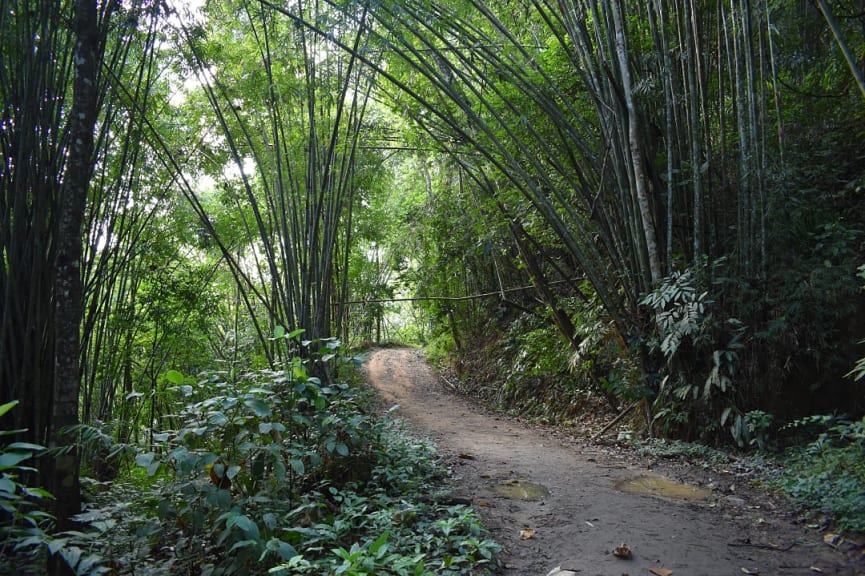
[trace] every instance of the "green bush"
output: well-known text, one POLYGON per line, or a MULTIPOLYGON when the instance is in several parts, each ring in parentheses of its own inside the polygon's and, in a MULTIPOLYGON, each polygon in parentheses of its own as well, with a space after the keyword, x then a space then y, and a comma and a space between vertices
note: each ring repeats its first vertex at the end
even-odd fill
POLYGON ((865 418, 851 422, 831 416, 815 416, 794 422, 786 427, 800 429, 817 428, 821 430, 814 441, 804 446, 790 449, 785 456, 785 468, 777 484, 803 509, 824 515, 828 520, 837 524, 840 529, 865 533, 865 465, 865 418))
MULTIPOLYGON (((48 532, 53 518, 40 507, 40 500, 53 497, 46 490, 29 486, 20 477, 36 471, 25 463, 45 450, 42 446, 20 442, 14 442, 0 447, 0 572, 11 571, 16 563, 22 556, 27 558, 39 554, 50 539, 48 532)), ((19 401, 14 401, 0 405, 0 418, 17 405, 19 401)), ((13 435, 24 430, 0 430, 0 437, 13 435)))
POLYGON ((395 426, 366 414, 367 396, 359 389, 340 383, 326 385, 308 373, 306 360, 293 359, 283 371, 257 371, 230 382, 219 372, 194 380, 173 371, 169 376, 178 402, 169 421, 172 426, 153 434, 154 446, 134 457, 139 470, 147 471, 148 484, 136 473, 133 483, 116 482, 109 491, 98 493, 92 506, 80 519, 92 527, 78 535, 79 542, 103 557, 102 565, 120 565, 141 573, 181 574, 192 570, 205 575, 261 574, 452 574, 481 573, 498 547, 484 537, 482 527, 470 508, 440 506, 433 497, 445 475, 436 463, 433 447, 405 436, 395 426))

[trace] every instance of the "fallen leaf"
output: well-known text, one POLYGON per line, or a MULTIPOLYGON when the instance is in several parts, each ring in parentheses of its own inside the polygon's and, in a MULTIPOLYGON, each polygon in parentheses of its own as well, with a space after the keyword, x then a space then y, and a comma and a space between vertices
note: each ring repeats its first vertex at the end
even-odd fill
POLYGON ((832 533, 826 533, 823 537, 824 543, 834 548, 840 543, 841 539, 839 535, 832 533))
POLYGON ((523 540, 527 540, 532 538, 535 534, 535 529, 525 528, 520 531, 520 538, 523 540))
POLYGON ((472 455, 467 453, 459 453, 458 458, 466 460, 475 460, 475 456, 472 455))
POLYGON ((632 553, 630 549, 627 545, 623 543, 623 544, 615 548, 612 553, 618 558, 628 560, 632 558, 632 553))
POLYGON ((566 569, 562 569, 561 566, 557 566, 550 571, 546 576, 577 576, 577 572, 570 570, 566 569))
POLYGON ((751 570, 747 568, 743 567, 739 568, 743 574, 750 575, 759 575, 759 571, 755 569, 756 570, 751 570))
POLYGON ((814 566, 810 566, 810 570, 817 573, 823 573, 823 570, 818 567, 814 566))
POLYGON ((480 500, 479 502, 478 500, 478 506, 483 507, 488 507, 490 506, 490 502, 484 500, 480 500))
POLYGON ((670 576, 674 573, 672 570, 664 568, 650 568, 648 571, 656 576, 670 576))

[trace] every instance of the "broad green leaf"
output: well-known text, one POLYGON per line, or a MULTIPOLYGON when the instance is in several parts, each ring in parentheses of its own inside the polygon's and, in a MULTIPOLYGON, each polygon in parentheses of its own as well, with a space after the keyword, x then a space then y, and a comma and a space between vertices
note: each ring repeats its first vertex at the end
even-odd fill
POLYGON ((273 473, 275 479, 281 482, 285 479, 286 470, 284 462, 281 458, 277 458, 273 464, 273 473))
POLYGON ((181 372, 174 370, 168 370, 165 376, 168 381, 173 384, 178 385, 183 384, 184 380, 184 376, 181 372))
POLYGON ((0 454, 0 470, 6 469, 15 466, 21 462, 22 462, 32 457, 32 453, 28 452, 8 452, 0 454))
POLYGON ((47 544, 48 549, 51 554, 56 554, 60 550, 68 543, 68 539, 62 538, 58 538, 56 539, 50 540, 47 544))
MULTIPOLYGON (((4 492, 7 494, 15 494, 17 485, 10 477, 4 474, 0 478, 0 492, 4 492)), ((5 499, 9 496, 4 496, 5 499)))
POLYGON ((8 450, 27 450, 37 452, 45 450, 45 447, 40 445, 24 442, 16 442, 8 445, 6 448, 8 450))
POLYGON ((228 417, 224 413, 220 412, 215 412, 208 417, 208 422, 216 426, 225 426, 229 421, 228 417))
MULTIPOLYGON (((23 491, 26 495, 30 497, 37 498, 54 499, 53 494, 47 490, 37 487, 23 487, 23 491)), ((32 515, 36 514, 40 511, 34 511, 29 513, 32 515)))
POLYGON ((72 546, 64 546, 59 549, 60 555, 68 565, 74 569, 80 561, 82 555, 82 551, 80 548, 72 546))
POLYGON ((137 465, 142 467, 146 467, 150 466, 153 461, 155 457, 155 453, 149 452, 151 453, 143 453, 136 455, 135 461, 137 465))
POLYGON ((273 338, 276 339, 281 339, 285 338, 286 333, 284 327, 280 325, 277 325, 274 329, 273 338))
POLYGON ((386 544, 389 537, 389 531, 386 531, 378 537, 370 546, 369 551, 373 556, 386 544))
POLYGON ((293 339, 299 336, 305 332, 305 329, 301 328, 298 328, 289 333, 287 336, 288 339, 293 339))
POLYGON ((234 525, 244 533, 248 539, 252 539, 256 541, 260 541, 260 533, 257 524, 248 517, 244 515, 237 515, 234 519, 234 525))
POLYGON ((299 459, 289 459, 289 463, 293 471, 298 475, 303 475, 305 472, 305 467, 303 461, 299 459))
POLYGON ((343 443, 338 443, 335 447, 337 453, 342 456, 344 457, 349 455, 349 449, 347 445, 343 443))
POLYGON ((267 542, 265 550, 259 560, 260 563, 265 557, 268 552, 276 552, 284 562, 298 555, 298 553, 293 546, 276 538, 272 538, 267 542))
POLYGON ((76 568, 76 574, 98 574, 102 572, 91 572, 92 569, 99 567, 103 560, 101 556, 95 554, 91 554, 81 559, 76 568))
POLYGON ((257 416, 261 417, 265 417, 270 416, 272 412, 269 404, 262 400, 257 398, 247 398, 243 403, 254 412, 257 416))
POLYGON ((3 416, 5 414, 19 403, 19 400, 14 400, 0 405, 0 416, 3 416))
POLYGON ((230 553, 238 549, 244 548, 255 547, 259 543, 255 540, 249 539, 245 539, 247 540, 242 540, 237 542, 229 549, 229 553, 230 553))

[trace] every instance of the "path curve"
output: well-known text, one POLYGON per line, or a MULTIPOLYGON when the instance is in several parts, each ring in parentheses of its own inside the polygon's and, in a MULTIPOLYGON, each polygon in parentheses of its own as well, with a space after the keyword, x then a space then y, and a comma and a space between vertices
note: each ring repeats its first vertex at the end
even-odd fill
POLYGON ((365 368, 370 383, 377 388, 387 407, 399 405, 390 415, 406 419, 416 434, 432 438, 454 469, 456 495, 467 497, 505 550, 500 554, 498 574, 518 576, 544 576, 558 566, 581 575, 615 576, 665 574, 676 576, 788 575, 865 574, 864 570, 825 544, 818 532, 793 525, 767 502, 747 500, 737 493, 735 497, 714 494, 704 501, 685 502, 651 496, 625 494, 613 488, 617 482, 647 474, 658 474, 598 446, 591 446, 550 429, 537 429, 491 413, 446 390, 429 366, 420 350, 402 348, 374 350, 365 368), (516 481, 543 484, 551 493, 541 500, 523 501, 499 497, 492 489, 496 484, 516 481), (620 559, 611 552, 624 543, 632 553, 632 559, 620 559))

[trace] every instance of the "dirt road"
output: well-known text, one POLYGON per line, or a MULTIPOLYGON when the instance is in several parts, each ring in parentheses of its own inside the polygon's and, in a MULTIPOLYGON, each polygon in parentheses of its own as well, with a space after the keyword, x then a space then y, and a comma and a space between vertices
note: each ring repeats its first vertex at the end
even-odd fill
POLYGON ((602 446, 576 440, 558 430, 529 427, 489 412, 446 391, 418 349, 381 349, 373 352, 365 372, 388 406, 399 405, 390 415, 406 419, 416 434, 431 437, 454 468, 455 494, 469 498, 498 542, 506 548, 499 556, 499 574, 518 576, 544 576, 557 567, 583 575, 617 576, 658 575, 688 576, 865 574, 861 561, 854 564, 852 555, 843 556, 823 541, 823 533, 790 523, 790 515, 764 494, 737 490, 734 477, 711 478, 712 490, 705 498, 692 500, 624 492, 616 486, 639 477, 671 477, 676 471, 654 468, 602 446))

